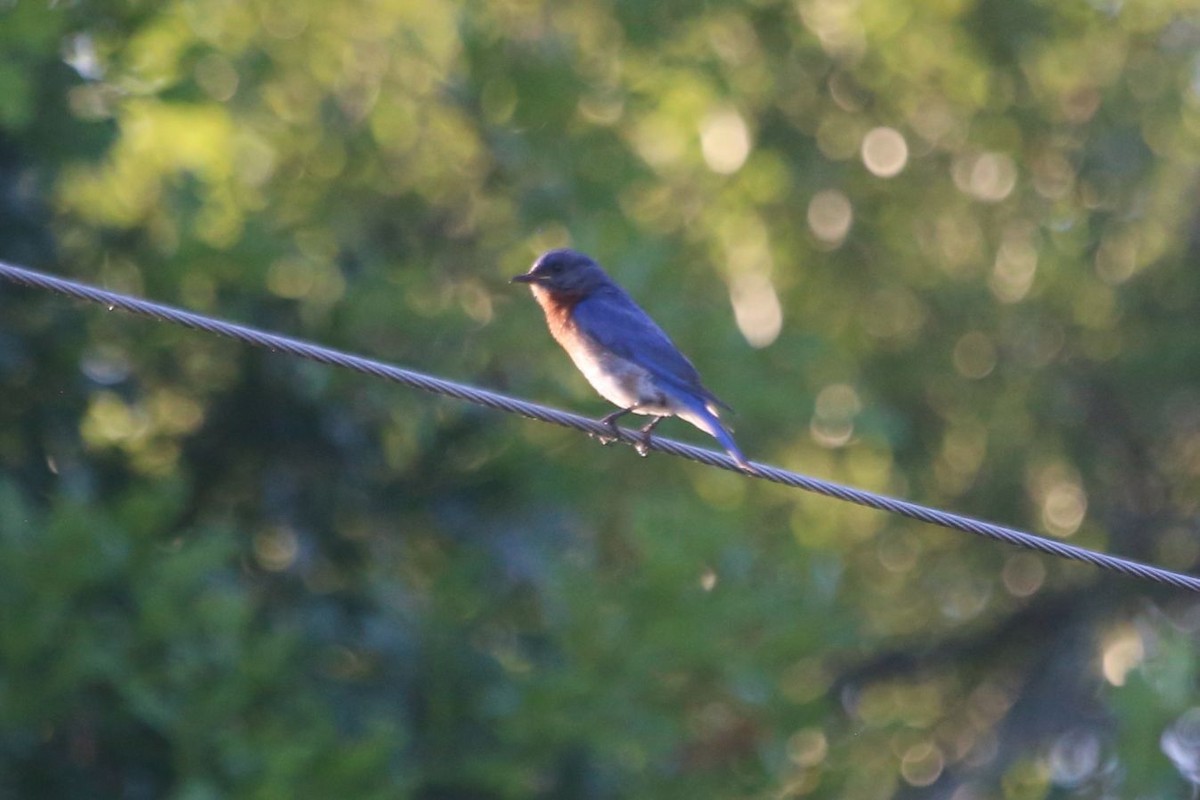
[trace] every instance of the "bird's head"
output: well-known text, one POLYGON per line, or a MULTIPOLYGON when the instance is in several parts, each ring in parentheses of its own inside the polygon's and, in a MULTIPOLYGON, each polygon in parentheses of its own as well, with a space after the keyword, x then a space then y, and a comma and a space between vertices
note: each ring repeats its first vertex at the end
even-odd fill
POLYGON ((548 251, 536 259, 529 271, 511 278, 512 282, 528 284, 536 290, 540 288, 554 295, 570 295, 585 296, 610 282, 608 276, 598 264, 588 256, 573 250, 564 248, 548 251))

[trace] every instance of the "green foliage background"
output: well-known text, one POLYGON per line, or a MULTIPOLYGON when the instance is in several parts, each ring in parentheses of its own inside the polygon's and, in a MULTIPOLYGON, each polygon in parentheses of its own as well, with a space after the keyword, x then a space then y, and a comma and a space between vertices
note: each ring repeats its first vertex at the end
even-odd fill
MULTIPOLYGON (((198 0, 53 3, 0 2, 0 258, 597 415, 607 410, 552 343, 528 295, 505 283, 543 249, 569 243, 596 255, 691 355, 712 388, 737 408, 737 437, 751 457, 1192 572, 1200 557, 1200 276, 1195 264, 1200 135, 1200 6, 1192 0, 752 0, 745 2, 350 0, 198 0)), ((0 286, 0 789, 2 797, 949 798, 1180 797, 1200 772, 1195 652, 1200 611, 1193 597, 689 464, 596 445, 577 435, 11 286, 0 286)), ((672 422, 663 433, 698 438, 672 422)))

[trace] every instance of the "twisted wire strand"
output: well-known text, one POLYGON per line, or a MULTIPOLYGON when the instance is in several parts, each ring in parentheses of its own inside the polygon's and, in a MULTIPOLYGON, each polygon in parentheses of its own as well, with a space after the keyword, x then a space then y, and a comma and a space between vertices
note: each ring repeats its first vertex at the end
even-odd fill
MULTIPOLYGON (((232 323, 0 262, 0 278, 28 287, 40 289, 99 304, 149 318, 235 339, 244 343, 389 380, 399 384, 591 434, 599 438, 613 438, 614 430, 597 420, 291 338, 232 323)), ((799 474, 769 465, 754 463, 750 469, 741 468, 727 455, 669 439, 654 437, 648 445, 652 450, 935 525, 1003 542, 1011 545, 1085 563, 1133 577, 1200 593, 1200 578, 1072 545, 1002 526, 856 488, 799 474)), ((631 445, 642 441, 638 432, 622 428, 615 432, 620 441, 631 445)))

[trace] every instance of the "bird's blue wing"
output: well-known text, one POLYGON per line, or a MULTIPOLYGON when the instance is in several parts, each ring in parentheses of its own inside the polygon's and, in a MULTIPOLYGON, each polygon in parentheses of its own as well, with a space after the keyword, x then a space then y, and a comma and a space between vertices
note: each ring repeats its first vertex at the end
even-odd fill
POLYGON ((703 386, 696 369, 655 322, 622 290, 615 287, 608 287, 579 301, 572 311, 572 317, 580 331, 617 356, 637 364, 651 373, 656 380, 704 399, 724 405, 703 386))

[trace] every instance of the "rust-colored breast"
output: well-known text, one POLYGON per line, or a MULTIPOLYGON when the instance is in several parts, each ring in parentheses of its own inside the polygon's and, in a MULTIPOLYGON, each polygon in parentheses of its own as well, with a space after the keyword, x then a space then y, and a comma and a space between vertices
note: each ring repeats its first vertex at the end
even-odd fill
POLYGON ((578 335, 576 327, 572 319, 571 313, 576 304, 582 299, 581 295, 557 292, 553 294, 541 287, 534 287, 534 293, 537 300, 543 309, 550 332, 559 344, 570 351, 578 335))

